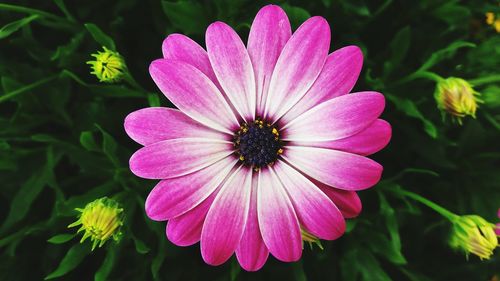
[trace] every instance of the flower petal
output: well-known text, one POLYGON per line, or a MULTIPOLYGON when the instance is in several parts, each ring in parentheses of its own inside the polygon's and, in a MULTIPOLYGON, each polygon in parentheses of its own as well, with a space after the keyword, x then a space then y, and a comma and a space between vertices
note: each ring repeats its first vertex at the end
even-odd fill
POLYGON ((389 123, 381 119, 376 119, 369 127, 354 135, 346 138, 329 141, 316 141, 310 142, 306 141, 302 142, 301 141, 293 142, 293 145, 302 146, 306 146, 324 148, 338 150, 366 156, 378 152, 388 144, 391 138, 392 130, 389 123))
POLYGON ((255 173, 252 178, 251 198, 248 217, 244 232, 240 242, 236 250, 236 256, 242 268, 248 271, 257 271, 264 265, 268 257, 269 252, 262 238, 259 226, 257 210, 257 192, 258 178, 255 173))
POLYGON ((188 37, 184 35, 180 34, 171 34, 163 41, 162 48, 163 55, 165 59, 172 60, 177 60, 191 65, 195 67, 205 74, 215 85, 219 85, 209 60, 207 53, 200 45, 188 37))
POLYGON ((168 221, 166 231, 167 238, 176 245, 181 246, 190 246, 200 241, 203 224, 207 213, 217 194, 216 190, 200 204, 189 211, 168 221))
POLYGON ((237 247, 243 234, 248 216, 252 181, 252 170, 242 166, 230 176, 230 177, 224 184, 209 210, 202 230, 201 241, 201 248, 202 256, 205 262, 211 265, 220 265, 229 259, 237 247))
POLYGON ((322 69, 328 54, 330 42, 330 29, 326 20, 321 17, 312 17, 303 23, 292 36, 285 46, 278 59, 270 81, 269 89, 265 104, 264 117, 274 120, 276 120, 288 111, 295 103, 299 101, 315 81, 322 69))
POLYGON ((221 22, 215 22, 208 27, 206 33, 206 43, 209 58, 217 78, 221 85, 226 95, 236 110, 238 111, 242 118, 249 122, 255 118, 256 92, 254 74, 251 61, 245 46, 236 32, 226 24, 221 22))
POLYGON ((231 134, 240 125, 223 96, 210 79, 199 70, 193 66, 183 62, 160 59, 152 62, 149 69, 150 74, 157 85, 166 97, 178 108, 184 113, 195 120, 211 128, 231 134))
POLYGON ((137 110, 131 113, 125 118, 124 124, 125 130, 130 137, 141 145, 147 145, 161 141, 170 139, 183 138, 203 138, 231 141, 231 136, 211 129, 195 121, 180 111, 172 108, 154 107, 137 110))
POLYGON ((263 240, 272 255, 281 261, 287 262, 296 261, 300 259, 302 252, 302 239, 298 219, 293 208, 293 206, 276 174, 270 169, 262 169, 259 174, 259 178, 257 200, 257 208, 259 224, 263 240))
POLYGON ((291 36, 291 27, 286 13, 277 5, 267 5, 258 12, 252 24, 249 34, 247 48, 253 67, 255 75, 257 99, 256 97, 257 114, 262 116, 264 110, 263 105, 267 97, 267 93, 271 76, 279 56, 284 46, 291 36))
POLYGON ((217 141, 205 139, 184 138, 182 139, 175 139, 158 142, 140 149, 131 156, 129 163, 131 171, 136 175, 140 177, 152 179, 166 179, 185 175, 197 171, 214 163, 226 157, 232 153, 233 148, 233 144, 229 142, 217 141))
POLYGON ((310 233, 319 238, 327 240, 333 240, 338 238, 344 234, 346 225, 343 217, 340 211, 328 197, 316 186, 309 180, 299 172, 282 161, 278 161, 273 167, 281 181, 292 202, 302 227, 310 233))
POLYGON ((234 157, 226 157, 220 161, 198 171, 184 176, 167 179, 160 181, 153 189, 147 197, 145 205, 146 212, 149 218, 160 221, 167 220, 180 215, 193 208, 205 199, 219 186, 229 173, 237 161, 234 157))
POLYGON ((305 95, 301 98, 299 102, 292 107, 282 118, 283 123, 286 124, 308 110, 321 103, 336 97, 347 94, 352 90, 360 74, 363 62, 363 55, 360 49, 356 46, 348 46, 335 51, 328 56, 321 72, 317 79, 305 95))
POLYGON ((315 181, 314 184, 320 188, 332 201, 339 209, 342 214, 345 218, 353 218, 359 215, 362 209, 362 205, 361 201, 359 197, 355 191, 348 191, 330 187, 319 182, 315 181))
POLYGON ((293 141, 323 141, 341 139, 351 136, 361 131, 373 123, 382 112, 385 105, 384 95, 376 92, 361 92, 348 95, 344 95, 330 100, 315 107, 294 120, 283 127, 284 136, 284 140, 293 141))
POLYGON ((283 158, 294 167, 315 179, 323 183, 339 189, 350 190, 360 190, 368 188, 376 184, 380 179, 383 168, 380 164, 368 158, 354 154, 333 150, 319 148, 292 146, 287 146, 284 151, 283 158))

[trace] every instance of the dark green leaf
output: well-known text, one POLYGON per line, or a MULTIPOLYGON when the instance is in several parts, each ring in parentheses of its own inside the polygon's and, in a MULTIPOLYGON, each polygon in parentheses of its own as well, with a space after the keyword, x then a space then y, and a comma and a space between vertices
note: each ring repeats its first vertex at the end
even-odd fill
POLYGON ((77 267, 90 252, 88 245, 78 243, 71 247, 62 260, 57 268, 43 279, 47 280, 52 279, 63 276, 77 267))
POLYGON ((75 234, 60 234, 56 235, 47 240, 47 242, 54 244, 61 244, 66 242, 70 240, 75 237, 75 234))
POLYGON ((433 138, 437 138, 437 130, 434 124, 426 118, 424 116, 419 110, 413 101, 406 99, 397 97, 393 95, 387 94, 386 97, 395 104, 397 109, 402 112, 411 117, 416 118, 422 121, 425 130, 427 134, 433 138))
POLYGON ((107 251, 106 257, 98 271, 96 272, 94 277, 94 281, 104 281, 108 280, 108 277, 112 270, 115 263, 116 263, 116 259, 117 249, 114 247, 110 247, 107 251))
POLYGON ((304 9, 300 7, 292 6, 288 4, 281 5, 281 6, 285 12, 286 12, 291 24, 293 28, 296 28, 306 20, 311 17, 310 13, 304 9))
POLYGON ((187 34, 200 34, 204 33, 204 29, 208 26, 209 22, 207 17, 206 12, 201 4, 197 2, 185 1, 172 2, 166 1, 162 1, 163 10, 172 24, 178 29, 187 34))
POLYGON ((116 51, 116 47, 114 42, 112 38, 104 33, 98 26, 92 23, 87 23, 83 25, 85 26, 85 27, 97 43, 98 43, 102 46, 106 47, 111 50, 116 51))
POLYGON ((80 142, 83 147, 89 151, 99 151, 99 148, 97 144, 91 131, 82 131, 80 135, 80 142))
POLYGON ((28 24, 39 17, 38 15, 32 15, 30 16, 10 23, 0 28, 0 39, 4 39, 24 26, 28 24))

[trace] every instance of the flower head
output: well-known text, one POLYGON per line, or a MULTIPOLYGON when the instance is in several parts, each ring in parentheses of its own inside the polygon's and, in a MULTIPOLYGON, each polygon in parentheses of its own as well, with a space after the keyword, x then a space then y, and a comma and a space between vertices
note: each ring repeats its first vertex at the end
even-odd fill
POLYGON ((500 18, 492 12, 488 12, 485 14, 486 20, 485 18, 486 23, 494 28, 497 33, 500 33, 500 18))
POLYGON ((496 234, 495 235, 494 225, 488 222, 481 217, 476 215, 459 216, 453 223, 453 229, 450 244, 453 248, 463 250, 467 255, 471 253, 477 256, 481 259, 489 259, 492 254, 494 249, 498 246, 498 242, 496 234))
MULTIPOLYGON (((500 223, 497 223, 495 227, 495 232, 497 236, 500 236, 500 223)), ((500 207, 497 212, 497 215, 500 220, 500 207)))
POLYGON ((357 46, 347 46, 329 54, 330 27, 323 17, 313 17, 304 22, 293 34, 286 14, 279 6, 269 5, 259 11, 251 27, 246 46, 235 31, 225 23, 215 21, 206 31, 206 50, 188 37, 178 34, 169 35, 163 43, 163 59, 152 61, 149 72, 161 91, 179 109, 161 108, 144 108, 128 115, 124 125, 128 136, 144 146, 130 158, 130 170, 142 178, 161 179, 146 200, 146 213, 153 220, 168 221, 166 233, 169 240, 182 247, 200 242, 202 257, 210 265, 224 264, 234 253, 245 270, 257 270, 263 266, 270 254, 282 261, 297 261, 301 257, 303 241, 335 240, 345 232, 345 219, 358 215, 362 207, 356 191, 373 187, 381 178, 382 166, 367 157, 385 147, 391 137, 391 127, 386 121, 378 119, 384 108, 385 101, 382 94, 375 92, 350 93, 361 71, 362 53, 357 46))
POLYGON ((87 61, 87 64, 90 64, 92 70, 91 74, 94 74, 99 80, 101 82, 111 83, 120 81, 125 75, 126 67, 123 57, 117 52, 110 50, 103 46, 104 52, 98 51, 94 54, 90 54, 96 59, 91 61, 87 61))
POLYGON ((444 79, 438 82, 435 93, 435 98, 439 109, 450 114, 451 116, 461 124, 462 120, 465 116, 472 116, 474 119, 478 104, 481 101, 478 97, 480 94, 474 90, 470 84, 465 80, 460 78, 450 77, 451 78, 444 79))
POLYGON ((100 248, 108 239, 113 238, 113 240, 118 241, 121 236, 120 228, 123 224, 123 216, 122 214, 123 210, 116 201, 105 197, 103 197, 87 204, 83 209, 79 208, 75 209, 80 212, 78 220, 67 227, 81 226, 77 233, 84 231, 84 234, 80 242, 83 243, 89 236, 93 243, 92 246, 92 251, 98 245, 100 248))

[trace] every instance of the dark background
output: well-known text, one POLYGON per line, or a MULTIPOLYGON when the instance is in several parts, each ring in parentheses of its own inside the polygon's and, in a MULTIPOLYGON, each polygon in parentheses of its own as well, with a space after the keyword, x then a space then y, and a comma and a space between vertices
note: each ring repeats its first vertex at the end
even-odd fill
POLYGON ((305 247, 301 261, 287 264, 271 258, 260 272, 250 273, 241 270, 234 257, 222 266, 214 267, 204 264, 197 245, 184 249, 167 242, 164 232, 165 223, 153 222, 146 218, 143 208, 145 197, 156 182, 138 179, 128 171, 128 158, 139 147, 125 135, 122 124, 125 116, 136 109, 155 105, 172 106, 161 94, 148 74, 148 66, 153 59, 161 57, 161 43, 168 34, 175 32, 184 33, 204 45, 204 32, 209 23, 218 20, 226 21, 246 40, 253 17, 268 1, 226 0, 204 1, 55 1, 19 1, 0 4, 0 89, 0 280, 40 280, 49 275, 64 280, 245 280, 411 280, 491 280, 500 273, 499 253, 484 261, 453 250, 448 245, 451 224, 438 214, 411 199, 395 195, 394 190, 401 188, 417 193, 460 215, 477 214, 492 222, 497 222, 496 212, 500 206, 500 94, 498 80, 500 61, 500 38, 493 28, 485 23, 485 11, 499 12, 499 1, 409 1, 375 0, 271 1, 285 8, 294 29, 312 15, 321 15, 329 21, 332 31, 332 50, 351 44, 361 46, 365 56, 363 71, 354 90, 378 90, 386 95, 387 105, 383 118, 393 125, 393 137, 387 148, 372 157, 385 167, 383 179, 375 188, 359 193, 364 203, 362 215, 349 221, 348 233, 338 240, 323 242, 324 250, 305 247), (90 243, 78 244, 80 235, 64 243, 48 243, 48 239, 56 235, 75 233, 66 226, 76 220, 76 208, 103 196, 113 197, 124 205, 126 217, 121 243, 109 242, 102 248, 90 252, 90 243), (474 82, 484 101, 478 110, 476 119, 466 118, 461 126, 442 116, 433 98, 435 82, 427 79, 412 79, 410 75, 422 67, 444 77, 457 76, 474 82), (85 63, 103 44, 113 44, 124 57, 131 73, 140 86, 125 83, 103 84, 98 82, 85 63), (87 24, 95 24, 103 33, 98 33, 87 24))

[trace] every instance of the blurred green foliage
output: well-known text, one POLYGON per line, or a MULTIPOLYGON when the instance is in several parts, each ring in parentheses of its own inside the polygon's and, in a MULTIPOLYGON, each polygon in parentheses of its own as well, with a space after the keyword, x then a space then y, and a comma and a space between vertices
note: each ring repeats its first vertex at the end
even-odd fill
POLYGON ((486 261, 454 252, 446 245, 451 225, 445 219, 410 199, 395 195, 394 190, 400 188, 413 191, 459 214, 478 214, 492 222, 496 221, 496 211, 500 206, 500 87, 499 83, 500 37, 484 20, 485 11, 499 12, 499 1, 461 1, 423 0, 419 1, 369 0, 274 1, 286 10, 294 28, 311 15, 322 15, 332 26, 332 50, 351 44, 361 46, 365 56, 364 69, 355 90, 376 90, 385 94, 388 101, 384 116, 393 126, 393 136, 390 146, 373 157, 385 166, 384 180, 372 189, 361 192, 364 210, 360 217, 349 221, 347 234, 336 241, 323 242, 324 250, 304 248, 302 261, 286 265, 271 258, 263 269, 255 274, 242 271, 234 258, 222 266, 212 267, 203 263, 197 246, 186 248, 176 247, 166 240, 163 223, 149 221, 143 210, 144 201, 154 182, 140 180, 128 171, 128 158, 138 146, 125 135, 122 125, 124 117, 131 111, 148 106, 173 106, 160 94, 148 74, 148 64, 161 55, 161 42, 171 32, 185 33, 202 44, 205 29, 210 22, 221 20, 227 22, 246 40, 253 17, 266 1, 234 0, 195 1, 145 1, 131 0, 109 1, 20 1, 0 4, 0 151, 0 280, 35 280, 60 278, 66 280, 319 280, 369 281, 404 280, 493 280, 494 275, 500 276, 500 254, 486 261), (108 242, 104 247, 90 252, 90 242, 78 244, 80 237, 67 227, 78 213, 73 209, 102 196, 109 196, 121 202, 125 209, 124 235, 120 243, 108 242), (476 119, 466 119, 462 127, 442 119, 433 99, 435 83, 425 73, 461 77, 474 84, 486 102, 479 107, 476 119), (134 79, 120 84, 99 84, 85 63, 103 45, 123 55, 134 79))

